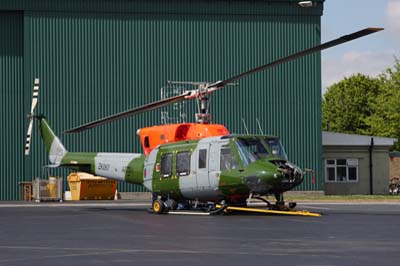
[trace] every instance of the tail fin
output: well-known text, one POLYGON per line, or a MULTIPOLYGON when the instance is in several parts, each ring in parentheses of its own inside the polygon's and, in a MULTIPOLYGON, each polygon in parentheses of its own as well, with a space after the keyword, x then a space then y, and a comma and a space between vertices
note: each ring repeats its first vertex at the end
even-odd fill
POLYGON ((39 125, 41 136, 44 142, 47 151, 49 155, 49 159, 52 164, 56 166, 61 164, 61 161, 64 156, 67 152, 67 151, 59 139, 54 133, 50 127, 48 123, 44 118, 45 117, 41 117, 39 118, 40 122, 40 125, 39 125))

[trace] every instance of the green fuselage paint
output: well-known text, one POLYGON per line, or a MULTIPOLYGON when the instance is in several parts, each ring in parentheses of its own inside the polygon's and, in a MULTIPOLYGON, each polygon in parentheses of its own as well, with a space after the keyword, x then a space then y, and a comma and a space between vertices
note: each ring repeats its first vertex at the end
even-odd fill
POLYGON ((140 157, 136 158, 129 162, 129 163, 126 170, 125 181, 130 183, 137 184, 143 184, 143 173, 145 156, 141 155, 140 157))
POLYGON ((75 170, 135 184, 142 184, 149 190, 165 198, 170 198, 180 201, 187 199, 205 201, 214 201, 223 200, 243 202, 250 194, 264 195, 281 193, 298 185, 302 182, 304 173, 297 167, 287 162, 286 155, 277 138, 272 136, 244 135, 211 137, 193 141, 184 141, 161 145, 150 152, 147 157, 138 153, 102 153, 68 152, 54 134, 46 121, 41 119, 41 134, 52 163, 58 166, 64 166, 75 170))

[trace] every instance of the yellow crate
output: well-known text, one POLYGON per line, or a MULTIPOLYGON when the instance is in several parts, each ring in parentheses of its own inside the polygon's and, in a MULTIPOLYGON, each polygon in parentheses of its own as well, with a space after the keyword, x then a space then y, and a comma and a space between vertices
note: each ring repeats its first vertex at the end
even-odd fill
POLYGON ((52 198, 57 198, 58 194, 58 187, 57 178, 53 177, 49 177, 49 181, 46 187, 48 192, 49 197, 52 198))
POLYGON ((49 176, 48 179, 41 179, 37 177, 33 179, 32 185, 33 187, 33 195, 32 193, 33 198, 36 202, 45 201, 58 201, 62 202, 63 199, 62 194, 63 182, 63 178, 61 177, 55 177, 49 176))
POLYGON ((68 177, 68 181, 71 193, 71 200, 114 200, 115 194, 117 187, 117 181, 81 172, 76 173, 71 173, 68 177))

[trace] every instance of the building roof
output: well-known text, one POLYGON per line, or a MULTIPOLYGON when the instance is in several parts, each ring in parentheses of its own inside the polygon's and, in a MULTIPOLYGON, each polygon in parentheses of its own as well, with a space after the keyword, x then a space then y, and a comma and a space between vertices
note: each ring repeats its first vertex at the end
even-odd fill
POLYGON ((322 142, 323 146, 371 146, 371 141, 372 137, 374 141, 374 146, 391 146, 398 140, 395 138, 380 137, 374 136, 369 136, 350 134, 323 131, 322 138, 322 142))

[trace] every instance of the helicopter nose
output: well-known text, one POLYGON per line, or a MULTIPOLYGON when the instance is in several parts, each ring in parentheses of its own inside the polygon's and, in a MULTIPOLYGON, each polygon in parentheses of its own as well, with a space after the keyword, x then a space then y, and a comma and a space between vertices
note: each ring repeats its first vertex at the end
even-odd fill
POLYGON ((275 164, 277 168, 277 173, 275 174, 275 178, 276 178, 280 177, 282 182, 287 183, 291 183, 298 184, 302 182, 304 174, 304 171, 299 167, 289 162, 283 161, 277 161, 273 160, 275 161, 270 161, 275 164))
POLYGON ((304 173, 299 167, 288 162, 282 168, 282 166, 277 169, 279 171, 283 174, 285 179, 290 182, 294 182, 299 180, 303 178, 304 173))
POLYGON ((243 176, 243 180, 247 187, 253 192, 258 193, 262 193, 263 191, 267 191, 271 189, 272 187, 271 179, 273 175, 273 172, 259 171, 257 174, 253 173, 249 175, 243 176))

